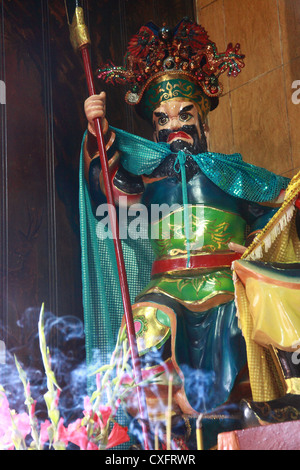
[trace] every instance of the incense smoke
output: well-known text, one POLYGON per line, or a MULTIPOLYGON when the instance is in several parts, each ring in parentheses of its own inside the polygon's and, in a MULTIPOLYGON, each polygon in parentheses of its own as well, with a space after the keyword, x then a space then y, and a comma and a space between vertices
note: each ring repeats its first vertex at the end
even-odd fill
MULTIPOLYGON (((50 350, 51 358, 51 365, 58 383, 62 390, 60 398, 60 412, 66 423, 81 414, 83 399, 86 394, 86 382, 85 347, 84 330, 82 321, 74 316, 57 317, 50 312, 45 312, 45 335, 47 344, 50 350)), ((43 395, 47 391, 46 378, 39 349, 38 322, 40 309, 29 308, 24 313, 22 317, 15 326, 15 334, 13 339, 10 331, 5 331, 5 327, 1 324, 0 329, 3 338, 9 337, 9 347, 3 355, 4 360, 0 365, 0 383, 4 388, 12 410, 25 410, 24 399, 24 391, 15 364, 15 356, 22 365, 30 382, 32 397, 37 401, 36 408, 36 415, 44 420, 46 411, 43 395), (16 336, 21 338, 22 344, 17 343, 16 336)))
MULTIPOLYGON (((59 401, 60 414, 63 418, 66 425, 78 418, 82 418, 83 402, 88 393, 87 388, 88 379, 91 372, 86 366, 84 326, 82 321, 74 316, 57 317, 50 312, 45 312, 45 332, 46 342, 49 347, 51 356, 51 367, 54 373, 58 384, 62 390, 59 401)), ((5 362, 0 360, 0 383, 4 388, 11 407, 19 413, 27 410, 24 402, 24 391, 14 360, 15 355, 25 371, 30 382, 30 388, 33 399, 36 400, 36 417, 41 421, 47 419, 47 411, 43 396, 47 390, 46 376, 44 371, 39 348, 38 326, 39 309, 30 308, 26 310, 22 318, 17 323, 15 328, 17 332, 15 336, 24 339, 23 344, 14 343, 5 353, 5 362)), ((193 398, 193 407, 199 411, 206 413, 212 411, 210 406, 211 388, 213 377, 211 372, 191 369, 183 365, 187 395, 193 398)), ((121 408, 118 412, 117 419, 120 424, 129 426, 129 432, 133 440, 143 445, 143 435, 139 418, 129 419, 125 412, 121 408)), ((185 423, 179 420, 174 426, 174 432, 180 434, 185 433, 185 423)), ((235 406, 231 405, 220 410, 230 418, 231 414, 236 412, 235 406)), ((159 437, 163 440, 165 432, 164 424, 162 421, 158 430, 159 437)), ((3 338, 7 337, 4 327, 0 325, 0 332, 3 338)), ((105 364, 97 364, 97 358, 93 369, 105 364)), ((155 427, 152 427, 152 432, 156 431, 155 427)), ((110 358, 106 358, 109 364, 110 358)), ((216 432, 210 430, 210 434, 216 432)), ((159 361, 159 350, 157 360, 159 361)))

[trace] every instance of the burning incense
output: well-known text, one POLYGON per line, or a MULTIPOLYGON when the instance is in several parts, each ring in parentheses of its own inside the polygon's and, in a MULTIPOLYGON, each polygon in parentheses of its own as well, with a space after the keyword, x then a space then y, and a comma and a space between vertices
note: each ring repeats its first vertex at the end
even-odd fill
POLYGON ((171 428, 172 408, 172 394, 173 380, 173 376, 171 375, 169 376, 168 389, 168 404, 166 412, 166 444, 167 450, 171 450, 171 428))
POLYGON ((202 422, 203 414, 200 414, 196 422, 196 432, 197 446, 197 450, 204 450, 203 441, 202 422))

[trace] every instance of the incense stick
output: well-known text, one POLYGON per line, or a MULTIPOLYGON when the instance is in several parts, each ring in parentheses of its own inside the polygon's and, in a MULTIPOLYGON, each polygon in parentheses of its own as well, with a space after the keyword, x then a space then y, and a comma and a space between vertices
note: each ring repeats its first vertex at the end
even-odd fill
POLYGON ((171 428, 172 408, 172 396, 173 376, 171 375, 169 376, 168 391, 168 404, 166 412, 166 444, 167 450, 171 450, 171 428))
POLYGON ((196 422, 196 432, 197 446, 197 450, 204 450, 203 441, 202 422, 203 414, 200 414, 196 422))

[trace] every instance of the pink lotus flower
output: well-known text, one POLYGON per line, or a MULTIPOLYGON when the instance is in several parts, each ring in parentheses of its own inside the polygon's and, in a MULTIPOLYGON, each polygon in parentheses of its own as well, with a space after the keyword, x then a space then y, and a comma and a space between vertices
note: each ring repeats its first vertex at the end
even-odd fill
POLYGON ((129 442, 130 438, 128 435, 128 428, 126 427, 121 426, 117 423, 115 423, 111 432, 109 436, 108 441, 106 448, 107 449, 111 448, 126 442, 129 442))
MULTIPOLYGON (((60 418, 58 426, 58 432, 57 439, 67 445, 69 442, 74 444, 82 450, 98 450, 99 448, 97 444, 93 442, 93 437, 89 438, 87 428, 83 423, 83 420, 79 418, 75 421, 69 424, 67 428, 63 425, 63 418, 60 418)), ((96 435, 105 429, 111 416, 112 412, 111 408, 108 406, 100 405, 99 410, 101 417, 101 419, 98 413, 93 412, 89 397, 85 397, 84 402, 84 416, 93 421, 93 433, 96 435)), ((127 442, 130 440, 128 433, 127 427, 123 427, 116 423, 115 423, 108 437, 105 448, 108 449, 120 444, 127 442)), ((40 441, 43 446, 49 439, 48 430, 51 423, 48 419, 40 425, 40 441)))
MULTIPOLYGON (((66 445, 67 445, 69 441, 67 429, 64 426, 64 419, 60 418, 58 425, 57 432, 57 440, 61 441, 62 442, 66 445)), ((48 429, 51 425, 51 423, 49 420, 45 420, 42 424, 41 422, 40 431, 40 441, 43 446, 49 439, 48 429)))
POLYGON ((69 424, 67 431, 69 442, 71 442, 78 446, 81 450, 98 450, 98 449, 97 445, 89 441, 87 434, 87 429, 83 426, 81 425, 82 421, 81 419, 78 419, 74 422, 69 424))
POLYGON ((100 405, 99 410, 101 414, 101 418, 99 423, 102 430, 107 424, 107 422, 110 417, 112 413, 111 407, 102 405, 100 405))
MULTIPOLYGON (((13 432, 12 419, 8 401, 6 395, 2 392, 0 392, 0 445, 11 450, 14 449, 14 444, 12 440, 13 432)), ((30 424, 30 420, 28 414, 24 412, 25 413, 15 414, 13 416, 13 420, 16 427, 24 439, 29 433, 31 429, 30 424)))
POLYGON ((95 423, 100 425, 101 429, 105 429, 104 428, 107 424, 107 422, 112 413, 112 410, 110 406, 108 406, 100 405, 99 410, 101 417, 95 412, 93 410, 92 406, 90 402, 90 399, 87 395, 84 399, 84 415, 87 416, 95 422, 95 423))

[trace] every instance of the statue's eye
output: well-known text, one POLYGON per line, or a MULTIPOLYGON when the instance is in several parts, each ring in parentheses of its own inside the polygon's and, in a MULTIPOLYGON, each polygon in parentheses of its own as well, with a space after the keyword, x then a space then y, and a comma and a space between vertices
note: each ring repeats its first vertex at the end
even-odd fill
POLYGON ((169 119, 167 116, 160 116, 158 120, 158 124, 161 126, 163 126, 168 123, 169 119))
POLYGON ((192 117, 193 116, 189 113, 185 112, 183 113, 181 113, 179 117, 180 121, 185 122, 189 121, 192 117))

